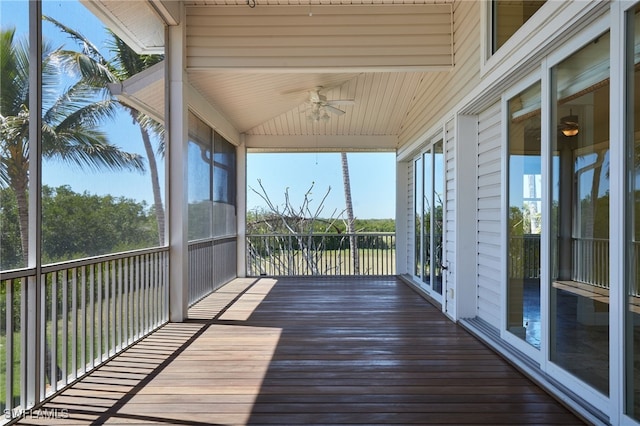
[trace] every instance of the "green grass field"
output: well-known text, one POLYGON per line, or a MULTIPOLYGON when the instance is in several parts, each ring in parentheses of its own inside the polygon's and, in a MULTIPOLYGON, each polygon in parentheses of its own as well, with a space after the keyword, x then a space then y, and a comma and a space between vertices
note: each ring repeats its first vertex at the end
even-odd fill
MULTIPOLYGON (((342 250, 327 250, 315 252, 307 256, 300 250, 289 251, 270 257, 253 257, 248 268, 252 275, 327 275, 331 276, 342 275, 355 275, 350 253, 348 249, 342 250)), ((396 270, 395 249, 359 249, 359 275, 394 275, 396 270)))

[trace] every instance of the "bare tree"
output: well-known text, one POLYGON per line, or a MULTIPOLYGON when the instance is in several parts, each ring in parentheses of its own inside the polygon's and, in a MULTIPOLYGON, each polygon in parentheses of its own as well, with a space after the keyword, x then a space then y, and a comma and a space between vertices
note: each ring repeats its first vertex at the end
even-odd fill
MULTIPOLYGON (((288 187, 285 191, 285 203, 281 206, 276 205, 270 198, 260 180, 258 180, 259 190, 250 187, 248 188, 262 198, 267 206, 267 211, 262 214, 259 223, 263 234, 266 230, 269 237, 256 240, 248 245, 250 260, 254 262, 268 259, 268 268, 284 275, 322 275, 331 273, 338 274, 342 272, 342 259, 340 255, 336 256, 333 262, 328 262, 324 255, 327 248, 326 234, 333 230, 335 235, 341 240, 346 238, 337 225, 342 212, 333 211, 328 219, 321 217, 324 207, 324 203, 331 190, 330 186, 316 208, 312 209, 311 205, 313 200, 311 196, 315 183, 307 190, 299 207, 294 206, 289 196, 288 187)), ((341 247, 343 242, 339 242, 336 246, 341 247)), ((249 223, 248 230, 253 227, 249 223)))

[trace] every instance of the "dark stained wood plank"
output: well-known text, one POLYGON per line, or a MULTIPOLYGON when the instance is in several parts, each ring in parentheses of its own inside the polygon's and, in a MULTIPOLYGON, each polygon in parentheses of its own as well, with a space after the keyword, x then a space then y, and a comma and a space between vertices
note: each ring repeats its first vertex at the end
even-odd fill
POLYGON ((72 386, 46 404, 44 409, 68 410, 68 419, 25 419, 21 424, 108 424, 265 425, 442 424, 575 425, 584 423, 513 367, 395 278, 267 278, 236 280, 191 308, 189 322, 167 325, 72 386))

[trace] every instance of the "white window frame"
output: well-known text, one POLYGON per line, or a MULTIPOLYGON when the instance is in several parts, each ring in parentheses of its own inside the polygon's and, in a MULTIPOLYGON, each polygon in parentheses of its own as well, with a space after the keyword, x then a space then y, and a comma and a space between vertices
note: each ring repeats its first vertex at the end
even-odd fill
MULTIPOLYGON (((605 13, 592 21, 589 26, 578 32, 546 57, 546 64, 543 70, 543 81, 548 81, 543 86, 543 101, 542 105, 543 121, 542 125, 543 133, 543 151, 542 155, 543 167, 543 190, 548 190, 543 199, 543 223, 550 223, 551 215, 550 173, 551 151, 550 137, 552 129, 550 127, 551 122, 550 118, 555 112, 555 105, 551 105, 550 86, 550 77, 552 68, 557 65, 600 35, 610 30, 612 19, 610 13, 605 13)), ((611 414, 611 397, 615 395, 615 390, 610 385, 609 396, 603 395, 588 384, 570 373, 550 360, 549 336, 547 335, 544 347, 544 361, 541 366, 546 373, 557 380, 565 386, 578 394, 588 403, 604 413, 611 414)), ((548 231, 543 233, 541 250, 543 281, 540 285, 548 291, 550 275, 549 255, 550 241, 550 235, 548 231)), ((622 342, 612 337, 609 342, 610 376, 617 369, 615 355, 620 349, 614 345, 622 342)), ((547 308, 545 313, 546 319, 550 320, 549 293, 544 295, 547 308)), ((611 75, 614 75, 614 67, 619 67, 619 64, 614 64, 614 58, 611 57, 611 75)), ((614 297, 613 288, 610 294, 610 302, 614 297)), ((614 323, 612 315, 610 321, 612 327, 614 323)), ((610 305, 610 316, 614 311, 610 305)), ((613 234, 609 243, 613 244, 613 234)), ((616 48, 611 48, 611 55, 616 48)), ((615 188, 609 188, 612 193, 615 188)), ((610 37, 613 44, 614 37, 610 37)), ((615 127, 611 123, 610 128, 615 127)))
MULTIPOLYGON (((501 208, 501 274, 502 278, 501 283, 501 319, 500 334, 501 338, 525 354, 534 361, 540 364, 542 360, 542 349, 547 342, 548 316, 543 318, 543 312, 548 312, 548 308, 542 309, 546 301, 543 297, 544 278, 541 264, 541 272, 540 285, 541 289, 540 302, 541 338, 541 350, 535 347, 508 331, 508 267, 508 234, 507 230, 509 209, 508 196, 509 169, 508 124, 510 120, 508 105, 509 100, 535 83, 540 82, 541 88, 541 121, 546 109, 544 103, 544 90, 548 90, 548 86, 542 83, 542 66, 535 71, 504 92, 501 99, 502 109, 501 132, 504 136, 504 142, 501 147, 501 156, 502 160, 501 169, 501 181, 504 183, 502 187, 501 208)), ((547 201, 544 184, 543 185, 542 203, 544 212, 544 206, 547 201)), ((546 140, 542 137, 544 131, 544 123, 541 123, 541 149, 546 140)), ((541 263, 546 253, 543 248, 541 239, 541 263)), ((543 221, 543 234, 545 231, 547 222, 543 221)), ((540 162, 544 162, 543 156, 540 162)))

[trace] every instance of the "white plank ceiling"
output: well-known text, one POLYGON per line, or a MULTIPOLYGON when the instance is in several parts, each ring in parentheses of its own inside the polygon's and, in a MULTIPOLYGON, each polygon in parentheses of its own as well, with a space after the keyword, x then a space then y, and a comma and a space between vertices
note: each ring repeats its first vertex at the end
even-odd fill
MULTIPOLYGON (((447 72, 453 67, 452 0, 348 0, 316 0, 311 2, 294 0, 256 0, 256 7, 249 7, 246 0, 185 0, 187 8, 187 72, 190 84, 245 137, 247 148, 259 150, 393 150, 408 142, 397 139, 412 108, 414 96, 424 76, 430 72, 447 72), (352 104, 335 105, 345 114, 329 114, 329 120, 311 121, 307 119, 309 92, 317 87, 322 87, 321 93, 329 100, 344 99, 354 100, 352 104)), ((117 1, 102 0, 100 9, 105 16, 111 13, 110 22, 125 21, 117 16, 117 1)))

